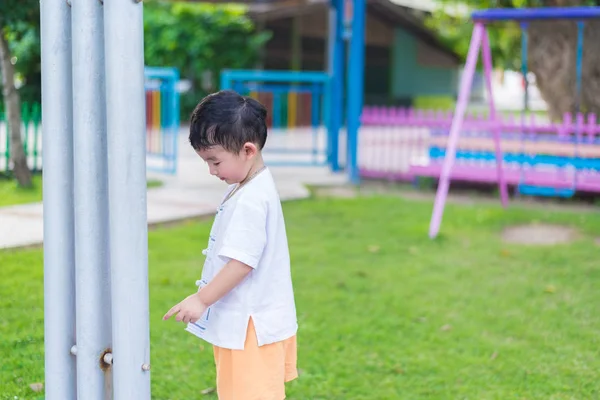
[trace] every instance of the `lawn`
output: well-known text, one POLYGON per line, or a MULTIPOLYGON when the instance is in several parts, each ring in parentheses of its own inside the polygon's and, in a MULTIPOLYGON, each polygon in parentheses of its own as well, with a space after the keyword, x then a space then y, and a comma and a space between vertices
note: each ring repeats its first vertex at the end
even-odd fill
MULTIPOLYGON (((285 203, 300 327, 299 336, 299 357, 300 379, 288 385, 289 400, 470 399, 600 399, 600 312, 598 245, 593 242, 600 234, 600 215, 513 208, 506 212, 495 206, 472 207, 453 205, 447 207, 441 238, 434 242, 426 238, 432 203, 403 200, 392 196, 351 199, 316 199, 285 203), (581 236, 572 244, 549 247, 530 247, 503 244, 498 235, 504 226, 533 222, 558 223, 578 228, 581 236)), ((209 221, 153 230, 150 234, 150 258, 152 385, 153 399, 216 399, 215 394, 201 395, 201 391, 215 386, 211 348, 188 333, 174 321, 163 322, 160 317, 175 302, 194 290, 203 259, 199 251, 207 240, 209 221)), ((43 381, 42 251, 35 250, 1 252, 0 305, 3 317, 0 321, 0 377, 1 399, 36 399, 28 384, 43 381)))
POLYGON ((33 188, 22 188, 18 187, 15 180, 9 180, 5 178, 0 178, 0 207, 37 202, 42 201, 42 177, 39 175, 33 175, 33 188))
MULTIPOLYGON (((21 188, 17 186, 16 181, 3 178, 0 178, 0 207, 15 205, 38 202, 42 202, 42 177, 36 174, 33 178, 33 188, 21 188)), ((148 188, 160 187, 163 183, 158 180, 148 180, 147 185, 148 188)))

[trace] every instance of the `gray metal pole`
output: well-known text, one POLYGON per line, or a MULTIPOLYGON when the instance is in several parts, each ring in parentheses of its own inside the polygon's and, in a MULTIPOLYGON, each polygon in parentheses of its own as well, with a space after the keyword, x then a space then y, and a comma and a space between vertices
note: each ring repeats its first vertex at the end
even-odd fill
POLYGON ((109 163, 110 229, 112 296, 113 346, 114 363, 113 378, 115 400, 150 400, 149 343, 148 264, 146 183, 145 107, 144 80, 143 17, 143 5, 135 0, 104 0, 104 10, 107 112, 109 163))
POLYGON ((328 71, 330 75, 334 73, 334 56, 336 35, 337 25, 337 13, 336 8, 332 5, 328 3, 328 32, 327 45, 325 49, 326 70, 328 71))
POLYGON ((76 304, 77 326, 77 391, 79 399, 100 400, 111 398, 110 388, 105 388, 105 383, 110 383, 110 376, 106 377, 103 366, 103 353, 110 349, 111 337, 110 286, 107 155, 104 61, 103 11, 101 3, 96 0, 74 0, 72 6, 73 111, 75 202, 76 304))
POLYGON ((75 315, 73 181, 72 109, 71 72, 71 12, 65 0, 41 0, 41 59, 42 75, 43 167, 44 235, 44 256, 45 396, 46 400, 76 400, 76 371, 74 358, 69 351, 75 343, 75 315))

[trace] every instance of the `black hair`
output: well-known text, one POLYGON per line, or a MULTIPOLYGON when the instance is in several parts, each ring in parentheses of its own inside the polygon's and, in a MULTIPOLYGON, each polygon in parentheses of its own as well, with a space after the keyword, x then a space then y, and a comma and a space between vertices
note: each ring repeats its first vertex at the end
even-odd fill
POLYGON ((267 113, 266 108, 259 102, 249 97, 242 96, 232 90, 224 90, 206 96, 196 107, 191 116, 189 141, 194 150, 204 150, 217 145, 222 146, 227 152, 239 153, 247 142, 255 143, 260 151, 266 143, 267 135, 266 117, 267 113))

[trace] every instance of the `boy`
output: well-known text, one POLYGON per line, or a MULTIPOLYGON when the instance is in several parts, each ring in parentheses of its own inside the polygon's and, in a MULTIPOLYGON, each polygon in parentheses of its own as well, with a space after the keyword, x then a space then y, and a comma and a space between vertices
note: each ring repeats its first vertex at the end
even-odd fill
POLYGON ((164 321, 177 314, 176 320, 187 324, 187 330, 213 345, 217 374, 217 392, 220 400, 283 400, 285 396, 285 382, 296 379, 296 344, 297 322, 285 225, 279 197, 271 174, 264 164, 261 153, 267 138, 266 109, 257 101, 230 91, 222 91, 208 96, 201 101, 192 114, 189 140, 195 151, 208 165, 210 173, 230 185, 218 210, 211 230, 207 249, 202 252, 206 257, 198 292, 190 295, 166 313, 164 321))

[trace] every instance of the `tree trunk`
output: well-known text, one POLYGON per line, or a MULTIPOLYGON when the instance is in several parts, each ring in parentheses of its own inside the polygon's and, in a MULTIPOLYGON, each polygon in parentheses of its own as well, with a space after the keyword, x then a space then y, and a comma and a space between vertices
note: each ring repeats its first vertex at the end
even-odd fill
MULTIPOLYGON (((576 21, 560 20, 555 21, 531 22, 529 29, 530 39, 528 51, 529 69, 536 75, 536 82, 543 99, 547 102, 550 116, 553 120, 561 120, 565 113, 573 113, 577 111, 600 114, 600 53, 597 48, 600 41, 600 22, 593 20, 585 21, 583 48, 581 90, 580 99, 577 98, 576 79, 577 25, 576 21)), ((556 0, 549 6, 571 6, 580 5, 580 1, 556 0)))
POLYGON ((2 73, 3 97, 6 110, 7 120, 10 131, 10 150, 11 160, 13 164, 13 173, 20 187, 31 187, 32 183, 31 173, 27 164, 27 158, 25 153, 21 136, 21 104, 19 95, 15 86, 14 77, 14 67, 11 62, 11 56, 9 46, 4 34, 4 27, 0 25, 0 68, 2 73))

